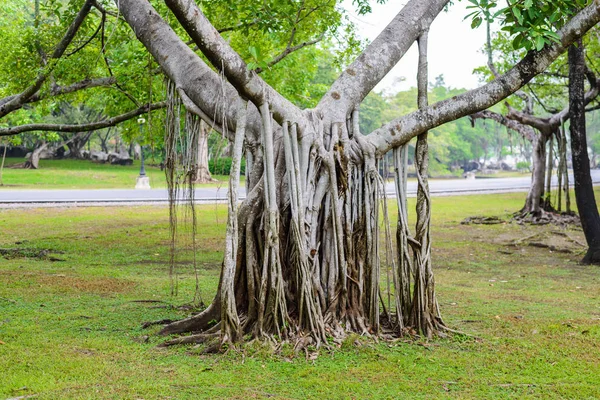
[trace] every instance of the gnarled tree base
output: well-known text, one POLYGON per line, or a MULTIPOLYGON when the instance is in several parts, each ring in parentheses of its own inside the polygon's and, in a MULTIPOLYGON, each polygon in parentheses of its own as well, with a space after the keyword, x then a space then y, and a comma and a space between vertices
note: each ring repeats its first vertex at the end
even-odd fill
POLYGON ((583 259, 581 261, 582 264, 587 265, 600 265, 600 247, 590 247, 587 252, 583 259))

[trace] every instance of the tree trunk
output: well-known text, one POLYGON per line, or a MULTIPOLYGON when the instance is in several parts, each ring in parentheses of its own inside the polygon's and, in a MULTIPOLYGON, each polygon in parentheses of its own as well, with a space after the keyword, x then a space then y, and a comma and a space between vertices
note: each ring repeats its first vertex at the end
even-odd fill
POLYGON ((66 143, 69 149, 69 158, 79 159, 83 158, 82 152, 89 140, 93 132, 85 133, 87 132, 80 132, 75 134, 70 140, 66 139, 63 135, 63 139, 66 140, 66 143))
POLYGON ((529 214, 533 217, 538 217, 541 213, 541 201, 544 193, 545 163, 546 159, 545 155, 546 144, 545 146, 546 140, 542 134, 536 135, 533 141, 532 162, 532 178, 530 187, 523 210, 524 213, 529 214))
POLYGON ((584 94, 585 62, 582 40, 575 44, 571 45, 568 50, 569 68, 569 95, 571 146, 576 201, 583 229, 589 249, 581 262, 585 264, 600 264, 600 217, 596 203, 590 171, 590 164, 587 149, 584 94))
POLYGON ((25 168, 30 169, 37 169, 39 168, 39 164, 41 153, 48 147, 49 143, 45 141, 42 141, 34 150, 31 154, 30 158, 25 164, 25 168))
POLYGON ((108 128, 106 134, 103 136, 99 131, 98 135, 100 142, 102 152, 107 153, 107 155, 109 151, 108 146, 108 140, 110 139, 112 127, 108 128))
POLYGON ((213 181, 212 177, 209 170, 208 147, 208 138, 211 128, 203 121, 201 121, 200 131, 198 136, 197 165, 194 183, 208 183, 213 181))
POLYGON ((3 153, 2 160, 0 166, 0 186, 3 186, 3 170, 6 156, 7 150, 8 145, 6 143, 3 147, 3 153))
POLYGON ((553 161, 554 161, 553 154, 553 136, 551 133, 548 138, 547 162, 546 171, 545 195, 544 204, 544 209, 548 211, 552 211, 552 202, 551 197, 552 193, 552 189, 551 182, 552 184, 553 161))

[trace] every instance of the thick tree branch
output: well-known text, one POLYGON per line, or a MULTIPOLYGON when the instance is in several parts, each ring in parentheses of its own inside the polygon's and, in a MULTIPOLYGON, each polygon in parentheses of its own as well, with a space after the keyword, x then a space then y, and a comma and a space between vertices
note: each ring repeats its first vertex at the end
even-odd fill
POLYGON ((33 84, 19 94, 4 102, 0 100, 0 118, 20 108, 27 100, 38 92, 55 67, 57 62, 63 55, 67 48, 70 44, 81 26, 84 20, 90 11, 93 4, 93 0, 86 0, 84 4, 71 24, 63 37, 54 50, 51 56, 48 64, 38 76, 33 84))
POLYGON ((161 102, 148 105, 147 104, 139 108, 123 114, 101 121, 84 124, 30 124, 6 128, 0 128, 0 136, 8 136, 15 135, 26 132, 37 131, 71 132, 81 132, 92 131, 114 126, 125 121, 129 120, 153 110, 164 108, 166 106, 166 102, 161 102))
MULTIPOLYGON (((509 106, 509 112, 507 115, 508 118, 516 120, 522 123, 533 127, 547 134, 552 131, 553 131, 561 124, 570 118, 570 111, 568 106, 557 112, 553 113, 550 117, 542 118, 537 117, 515 110, 509 106)), ((584 105, 586 106, 600 95, 600 82, 594 77, 592 78, 588 76, 588 80, 595 84, 584 94, 584 105)))
POLYGON ((588 6, 571 19, 558 33, 561 41, 545 47, 540 51, 531 51, 514 67, 503 75, 491 82, 481 87, 434 104, 423 110, 419 110, 392 121, 368 135, 367 140, 381 156, 392 148, 400 146, 422 132, 450 121, 488 108, 515 92, 528 82, 536 75, 543 71, 576 40, 584 34, 600 21, 600 0, 595 0, 592 4, 588 6))
POLYGON ((365 50, 340 76, 321 100, 316 110, 329 113, 333 110, 338 110, 340 114, 333 117, 345 121, 346 117, 399 61, 425 29, 429 28, 431 23, 447 4, 449 0, 410 0, 384 30, 365 50))
POLYGON ((507 118, 516 121, 521 124, 527 125, 536 129, 543 133, 546 136, 550 134, 552 129, 549 118, 545 118, 537 117, 528 113, 522 112, 517 110, 513 108, 507 104, 508 108, 507 118))
POLYGON ((180 23, 215 68, 223 73, 228 80, 242 96, 251 100, 257 107, 266 102, 271 106, 275 119, 281 124, 283 120, 298 121, 302 119, 301 110, 286 99, 259 77, 256 72, 248 69, 246 64, 243 60, 220 35, 197 6, 193 0, 165 0, 166 5, 170 8, 180 23))
MULTIPOLYGON (((234 87, 204 63, 178 36, 147 1, 133 0, 114 0, 124 18, 134 31, 138 39, 148 50, 169 79, 174 82, 178 90, 185 92, 186 96, 205 114, 218 125, 225 127, 224 132, 235 132, 235 122, 237 118, 237 107, 231 106, 236 104, 240 96, 234 87)), ((260 119, 257 108, 249 105, 248 114, 247 129, 252 132, 260 132, 260 119)))
POLYGON ((104 77, 102 78, 84 79, 84 80, 65 86, 53 86, 49 92, 44 94, 39 92, 28 99, 26 103, 31 103, 40 101, 48 98, 62 95, 76 92, 82 90, 98 87, 107 87, 113 85, 117 80, 113 77, 104 77))
MULTIPOLYGON (((495 79, 500 78, 500 74, 495 66, 493 59, 493 52, 491 40, 491 25, 490 21, 486 21, 486 40, 487 64, 495 79)), ((525 102, 525 112, 531 114, 533 111, 533 105, 530 97, 526 93, 521 90, 518 90, 514 93, 525 102)))
POLYGON ((597 105, 586 109, 585 108, 585 112, 591 112, 597 110, 599 110, 600 108, 600 104, 597 105))
POLYGON ((493 120, 518 133, 524 138, 532 143, 536 136, 535 132, 531 126, 523 124, 512 119, 510 119, 498 113, 487 110, 483 110, 469 116, 473 122, 477 119, 489 119, 493 120))

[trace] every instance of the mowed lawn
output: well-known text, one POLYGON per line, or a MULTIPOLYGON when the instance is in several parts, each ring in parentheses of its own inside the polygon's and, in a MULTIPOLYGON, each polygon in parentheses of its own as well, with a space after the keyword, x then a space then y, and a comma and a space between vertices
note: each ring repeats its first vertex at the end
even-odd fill
MULTIPOLYGON (((25 161, 21 158, 7 158, 3 172, 3 186, 0 186, 0 194, 3 190, 26 189, 106 189, 110 188, 133 189, 140 171, 140 161, 135 159, 132 166, 124 166, 95 163, 88 160, 40 160, 40 168, 36 170, 17 168, 10 168, 25 161)), ((147 163, 145 168, 152 188, 167 188, 165 173, 157 166, 151 163, 147 163)), ((209 185, 218 185, 227 186, 228 176, 217 175, 212 177, 218 181, 209 185)), ((200 187, 208 185, 196 185, 200 187)))
MULTIPOLYGON (((169 231, 167 207, 64 208, 0 210, 0 270, 0 399, 32 395, 36 399, 123 399, 274 398, 278 399, 449 398, 582 398, 600 398, 600 267, 578 265, 584 236, 579 229, 550 226, 525 226, 511 223, 495 225, 460 225, 460 221, 471 215, 507 215, 521 207, 525 194, 499 194, 495 195, 433 198, 433 258, 439 304, 447 325, 478 338, 461 335, 427 341, 408 338, 389 343, 351 336, 335 351, 321 350, 314 361, 286 346, 276 353, 261 344, 246 345, 219 355, 203 355, 198 347, 156 348, 165 339, 155 335, 158 328, 142 329, 142 321, 182 318, 192 312, 196 278, 192 264, 191 242, 181 237, 174 277, 168 276, 169 231), (532 241, 555 244, 553 249, 528 245, 532 241), (173 285, 179 290, 177 296, 171 295, 173 285)), ((209 302, 216 290, 224 241, 226 210, 222 205, 198 206, 197 271, 202 300, 209 302)))

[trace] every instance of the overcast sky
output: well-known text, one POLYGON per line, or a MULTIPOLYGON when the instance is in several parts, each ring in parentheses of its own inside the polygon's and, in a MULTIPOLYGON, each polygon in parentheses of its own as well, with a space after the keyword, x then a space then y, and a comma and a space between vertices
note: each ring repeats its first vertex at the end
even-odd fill
MULTIPOLYGON (((428 47, 429 77, 431 83, 437 75, 443 74, 447 85, 456 88, 472 89, 480 85, 477 76, 472 74, 473 69, 486 64, 486 57, 481 51, 485 42, 485 30, 483 26, 474 30, 470 28, 470 20, 462 20, 470 12, 465 9, 467 2, 456 2, 447 12, 442 12, 433 23, 430 30, 428 47)), ((402 0, 388 0, 386 4, 380 5, 372 1, 373 12, 365 16, 357 16, 351 4, 352 0, 346 0, 345 6, 349 11, 352 20, 356 25, 361 36, 370 41, 374 39, 393 18, 407 2, 402 0)), ((418 55, 415 43, 405 56, 377 87, 378 91, 384 90, 394 92, 416 86, 416 79, 418 55), (406 78, 404 82, 398 83, 400 77, 406 78)))

